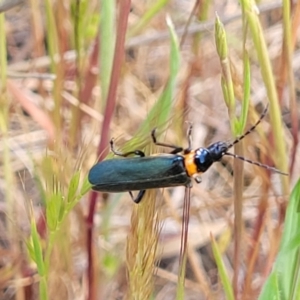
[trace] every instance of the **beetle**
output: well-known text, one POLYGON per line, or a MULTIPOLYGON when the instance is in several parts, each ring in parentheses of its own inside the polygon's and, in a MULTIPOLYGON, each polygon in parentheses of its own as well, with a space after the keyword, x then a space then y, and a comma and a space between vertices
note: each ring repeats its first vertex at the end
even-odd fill
POLYGON ((143 151, 138 150, 122 153, 114 149, 114 143, 113 138, 110 142, 111 151, 117 156, 123 157, 123 159, 109 159, 101 162, 93 166, 89 172, 88 178, 93 190, 104 192, 129 192, 134 202, 139 203, 142 199, 147 189, 153 189, 180 186, 191 187, 193 177, 197 184, 201 182, 200 175, 208 170, 213 163, 221 160, 223 156, 227 155, 275 172, 284 175, 288 174, 267 165, 247 159, 241 156, 228 152, 228 150, 243 139, 252 132, 266 115, 268 109, 268 105, 258 120, 250 129, 230 143, 221 141, 212 144, 206 148, 203 147, 193 150, 191 146, 192 125, 188 129, 188 148, 158 142, 156 136, 156 129, 152 130, 151 135, 153 143, 158 146, 167 147, 173 149, 169 154, 158 154, 146 157, 143 151), (140 191, 135 199, 131 191, 140 191), (132 155, 136 157, 127 157, 132 155))

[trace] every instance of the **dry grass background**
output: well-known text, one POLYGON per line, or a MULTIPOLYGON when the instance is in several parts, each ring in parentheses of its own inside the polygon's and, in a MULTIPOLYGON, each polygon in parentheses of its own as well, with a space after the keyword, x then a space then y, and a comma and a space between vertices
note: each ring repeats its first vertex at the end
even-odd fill
MULTIPOLYGON (((97 1, 81 1, 84 7, 81 38, 76 41, 75 20, 76 1, 29 2, 6 12, 5 28, 7 42, 8 76, 3 104, 7 109, 7 137, 2 131, 0 147, 0 216, 0 273, 1 299, 38 299, 39 273, 27 250, 32 234, 32 223, 35 219, 43 251, 49 241, 45 203, 48 193, 59 190, 65 196, 75 171, 80 170, 81 182, 97 159, 97 149, 105 112, 102 85, 98 79, 97 42, 98 10, 97 1), (52 10, 59 38, 54 43, 57 47, 56 52, 64 55, 59 63, 53 63, 49 39, 51 29, 45 19, 49 4, 52 10), (74 54, 79 43, 80 57, 74 54)), ((186 121, 193 123, 193 147, 206 146, 213 142, 233 139, 220 81, 221 70, 215 44, 214 27, 215 11, 225 24, 234 81, 237 95, 242 87, 242 28, 241 9, 236 1, 211 1, 201 24, 194 17, 187 26, 195 1, 168 1, 145 26, 139 28, 135 26, 150 9, 151 1, 132 1, 128 21, 125 58, 121 68, 116 97, 116 103, 108 129, 109 137, 116 137, 116 147, 122 149, 122 145, 134 136, 161 94, 169 77, 170 42, 166 21, 167 13, 180 33, 186 30, 181 48, 180 68, 167 124, 158 124, 162 140, 178 145, 187 145, 185 134, 187 127, 186 121)), ((154 202, 155 213, 144 203, 144 208, 136 208, 128 194, 98 195, 94 210, 90 207, 91 199, 88 193, 71 209, 55 234, 46 283, 49 299, 145 299, 152 295, 153 299, 175 299, 179 264, 184 187, 155 191, 144 200, 154 202), (150 212, 155 225, 142 224, 150 233, 153 247, 148 252, 151 273, 145 284, 140 281, 141 273, 132 274, 130 265, 134 264, 136 247, 143 247, 129 241, 134 234, 141 209, 150 212), (143 290, 149 284, 149 291, 131 291, 136 284, 143 290), (87 236, 92 225, 93 230, 91 239, 87 236), (93 223, 88 216, 93 212, 93 223)), ((191 196, 187 274, 184 299, 208 299, 225 298, 211 247, 211 235, 217 239, 229 277, 234 275, 234 258, 233 228, 234 220, 232 158, 226 158, 203 175, 201 184, 194 184, 191 196)), ((243 221, 241 260, 238 294, 245 299, 256 299, 272 267, 279 245, 285 206, 288 195, 283 195, 279 175, 267 173, 264 169, 245 164, 243 203, 243 221)), ((280 3, 273 1, 263 1, 260 17, 276 79, 280 77, 279 63, 282 46, 282 9, 280 3)), ((271 136, 265 133, 272 132, 268 115, 254 133, 247 137, 244 143, 245 157, 270 164, 274 161, 271 136)), ((251 63, 251 102, 247 127, 255 123, 268 100, 254 49, 250 39, 247 44, 251 63)), ((281 105, 288 159, 293 145, 288 93, 285 89, 280 99, 281 105)), ((299 175, 299 150, 298 146, 291 179, 292 187, 299 175)), ((300 62, 297 43, 292 60, 297 79, 300 62)), ((151 144, 150 131, 141 138, 144 144, 151 144)), ((156 152, 162 149, 151 149, 156 152)))

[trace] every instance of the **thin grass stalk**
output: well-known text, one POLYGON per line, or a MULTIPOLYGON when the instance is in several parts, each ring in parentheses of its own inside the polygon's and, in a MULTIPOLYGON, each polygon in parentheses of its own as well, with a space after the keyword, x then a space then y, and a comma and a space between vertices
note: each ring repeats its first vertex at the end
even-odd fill
MULTIPOLYGON (((239 288, 239 278, 241 262, 242 244, 242 239, 243 219, 242 215, 243 205, 243 197, 244 177, 244 173, 243 162, 235 158, 234 163, 234 175, 235 173, 234 180, 234 265, 233 282, 233 286, 234 294, 237 299, 240 291, 239 288)), ((242 156, 244 155, 243 146, 243 141, 234 146, 234 150, 235 154, 242 156)))
MULTIPOLYGON (((91 98, 91 96, 98 78, 98 72, 93 71, 98 68, 99 44, 99 35, 97 35, 95 31, 95 37, 92 46, 93 46, 92 51, 86 51, 85 48, 86 41, 90 41, 87 37, 88 31, 87 27, 91 27, 90 14, 94 17, 93 6, 89 7, 86 1, 75 1, 72 7, 74 7, 72 17, 73 15, 74 33, 74 41, 76 53, 76 90, 78 101, 78 103, 72 106, 71 110, 72 118, 70 127, 70 149, 78 149, 78 141, 81 140, 81 131, 78 127, 78 124, 82 125, 82 119, 84 114, 80 107, 83 103, 89 105, 91 98)), ((108 75, 105 69, 101 69, 100 75, 107 75, 108 82, 110 78, 110 71, 108 75)), ((101 16, 107 17, 108 14, 104 12, 100 12, 101 16)), ((106 60, 112 63, 112 59, 108 56, 106 60)), ((108 37, 104 43, 109 45, 109 39, 108 37)), ((114 55, 111 47, 110 50, 110 56, 114 55)), ((100 91, 105 90, 105 86, 102 86, 100 91)), ((93 24, 96 30, 98 27, 94 24, 93 24)), ((113 39, 113 35, 111 34, 110 39, 113 39)), ((101 4, 107 2, 102 0, 101 4)), ((114 4, 114 0, 109 2, 114 4)), ((102 25, 106 24, 105 20, 102 25)), ((104 102, 103 98, 102 96, 103 104, 104 102)), ((101 101, 96 102, 100 103, 101 101)))
POLYGON ((294 170, 295 160, 296 159, 297 147, 299 143, 298 134, 299 129, 298 120, 297 107, 297 103, 295 102, 291 102, 290 108, 291 114, 291 120, 292 130, 291 130, 293 138, 293 143, 291 155, 290 157, 291 157, 289 170, 290 174, 293 174, 294 170))
POLYGON ((113 57, 114 53, 111 49, 115 49, 115 35, 116 31, 115 24, 115 12, 116 8, 115 5, 115 1, 105 0, 101 2, 100 13, 101 17, 99 31, 100 40, 99 55, 99 69, 101 70, 99 78, 101 82, 101 102, 100 100, 101 107, 97 107, 99 111, 103 111, 105 107, 105 101, 107 98, 108 93, 111 79, 111 75, 113 62, 113 57))
POLYGON ((104 118, 102 126, 101 137, 100 143, 98 149, 99 161, 103 160, 107 154, 108 150, 107 146, 109 141, 109 133, 108 135, 109 128, 115 108, 116 102, 117 89, 119 81, 124 58, 125 50, 125 40, 131 1, 129 0, 125 0, 120 3, 119 10, 119 17, 118 22, 116 42, 114 55, 113 64, 109 86, 104 114, 104 118))
POLYGON ((185 298, 184 296, 185 286, 186 267, 188 255, 188 228, 189 224, 190 208, 191 186, 185 188, 185 193, 183 209, 182 227, 181 236, 180 261, 179 259, 179 272, 178 277, 176 300, 181 300, 185 298))
MULTIPOLYGON (((99 111, 103 111, 106 103, 108 106, 108 92, 111 80, 112 80, 111 73, 114 51, 111 50, 115 48, 115 28, 113 23, 115 19, 114 15, 115 11, 115 1, 105 0, 101 2, 100 9, 100 14, 101 18, 99 30, 99 34, 100 46, 97 48, 100 49, 99 56, 101 87, 101 105, 98 109, 99 111)), ((94 263, 95 260, 93 246, 93 232, 95 208, 98 196, 97 192, 91 192, 89 200, 89 211, 86 219, 87 227, 87 242, 88 264, 88 294, 88 300, 96 299, 96 278, 94 263)), ((101 153, 102 149, 99 144, 98 153, 101 153)), ((111 119, 111 116, 105 116, 111 119)), ((108 126, 106 126, 106 130, 108 130, 108 126)), ((119 74, 114 75, 119 77, 119 74)))
POLYGON ((237 124, 238 126, 237 131, 238 135, 242 135, 245 130, 247 122, 250 102, 251 85, 251 81, 250 77, 251 77, 250 67, 250 63, 248 54, 245 48, 245 41, 244 39, 243 56, 243 91, 242 110, 241 115, 237 124))
POLYGON ((80 82, 78 82, 78 79, 81 80, 81 69, 82 49, 82 32, 80 29, 82 28, 81 24, 83 17, 81 14, 81 9, 82 1, 80 0, 75 0, 74 3, 74 16, 73 14, 74 22, 74 43, 76 54, 76 74, 78 87, 80 90, 80 82))
MULTIPOLYGON (((82 1, 76 0, 73 5, 74 5, 74 14, 73 16, 74 20, 73 25, 74 23, 74 42, 76 54, 76 79, 77 95, 79 96, 82 86, 82 58, 83 60, 82 53, 82 38, 81 23, 83 19, 82 11, 81 9, 82 1)), ((74 149, 76 146, 76 140, 80 139, 78 127, 80 123, 80 112, 79 105, 73 105, 71 108, 72 115, 72 119, 70 125, 71 126, 70 131, 70 149, 74 149)), ((79 102, 81 102, 81 98, 78 97, 79 102)))
MULTIPOLYGON (((232 135, 235 137, 242 132, 245 122, 248 110, 246 106, 249 102, 249 92, 244 94, 244 103, 242 103, 242 116, 238 120, 235 115, 235 105, 234 83, 231 75, 230 60, 228 54, 227 42, 226 37, 226 33, 223 25, 220 21, 218 17, 216 17, 215 29, 216 43, 217 51, 220 59, 222 71, 222 86, 224 99, 228 109, 232 135)), ((239 291, 239 285, 238 287, 241 259, 241 246, 243 222, 242 218, 243 188, 243 163, 238 160, 234 160, 234 217, 234 263, 233 288, 235 297, 238 297, 239 291)), ((234 153, 242 157, 244 153, 243 146, 243 140, 234 146, 234 153)), ((248 78, 247 67, 247 63, 245 66, 244 79, 248 78)), ((248 60, 244 59, 244 63, 248 62, 248 60)), ((246 85, 249 85, 248 81, 246 85)), ((250 91, 249 86, 248 89, 250 91)))
POLYGON ((184 32, 180 40, 180 48, 181 50, 183 45, 184 45, 187 35, 187 31, 194 17, 199 9, 200 5, 200 3, 199 1, 195 1, 195 3, 193 7, 185 24, 184 32))
MULTIPOLYGON (((243 199, 244 177, 244 167, 243 162, 238 160, 234 160, 234 174, 236 174, 234 177, 234 213, 235 217, 234 222, 234 227, 235 241, 234 245, 235 249, 234 254, 234 263, 233 286, 233 290, 236 298, 238 298, 241 291, 239 288, 239 284, 240 278, 239 279, 241 260, 241 255, 244 249, 242 249, 242 231, 244 227, 242 214, 243 208, 243 199)), ((236 123, 235 130, 235 135, 240 135, 244 132, 247 120, 248 113, 250 100, 251 83, 250 82, 250 64, 248 54, 246 49, 247 24, 243 18, 243 91, 242 110, 241 115, 236 123)), ((244 156, 244 141, 242 141, 233 147, 236 154, 240 156, 244 156)))
MULTIPOLYGON (((177 286, 176 295, 176 300, 181 300, 185 299, 185 280, 186 272, 187 256, 186 245, 184 245, 184 248, 180 254, 180 264, 179 269, 177 286)), ((183 221, 182 221, 183 223, 185 222, 183 221)))
MULTIPOLYGON (((285 52, 286 47, 282 47, 282 52, 280 58, 280 63, 278 64, 277 75, 278 76, 277 83, 277 91, 279 100, 281 104, 282 105, 284 88, 287 80, 287 68, 284 66, 286 65, 285 60, 286 53, 285 52)), ((297 30, 299 26, 300 22, 300 3, 298 0, 295 5, 295 7, 293 7, 293 15, 291 29, 292 33, 291 42, 292 52, 294 51, 297 40, 297 30)))
POLYGON ((56 126, 57 134, 60 134, 61 130, 60 131, 61 125, 61 116, 60 112, 61 108, 61 99, 62 101, 61 92, 62 88, 61 87, 63 81, 61 77, 61 73, 56 62, 54 58, 58 53, 58 42, 57 29, 55 19, 53 12, 53 4, 50 0, 46 0, 45 3, 46 14, 47 30, 47 39, 48 51, 51 62, 50 67, 51 73, 56 74, 56 80, 54 80, 54 84, 53 91, 55 105, 54 106, 53 115, 53 119, 56 126))
POLYGON ((56 24, 55 19, 53 12, 53 6, 52 8, 53 3, 49 0, 45 0, 45 5, 47 20, 46 18, 47 24, 47 40, 49 56, 51 61, 50 69, 55 75, 57 66, 54 59, 56 54, 58 53, 58 41, 56 24))
POLYGON ((284 49, 283 53, 285 54, 283 58, 285 62, 285 68, 288 76, 288 80, 289 90, 288 88, 290 102, 290 106, 292 126, 293 145, 292 149, 290 165, 290 172, 292 174, 295 161, 297 145, 298 145, 298 124, 297 111, 296 92, 294 75, 292 65, 292 57, 294 46, 292 40, 291 17, 291 4, 289 0, 284 0, 283 3, 283 49, 284 49))
MULTIPOLYGON (((286 173, 288 168, 287 163, 286 152, 284 140, 284 136, 281 117, 281 113, 274 79, 268 51, 259 19, 258 17, 256 4, 251 0, 241 0, 242 8, 248 23, 254 44, 258 57, 259 63, 261 67, 261 73, 266 87, 267 93, 270 103, 270 111, 271 123, 273 131, 275 144, 275 153, 274 158, 276 167, 286 173)), ((281 181, 283 194, 287 195, 289 190, 289 181, 287 176, 281 176, 281 181)))
POLYGON ((235 112, 235 101, 234 88, 231 74, 230 65, 230 61, 228 55, 228 49, 225 29, 218 16, 216 14, 215 25, 215 39, 217 52, 221 63, 222 75, 221 79, 222 87, 224 98, 228 111, 231 128, 232 133, 235 133, 235 119, 236 121, 235 112))
POLYGON ((82 103, 89 104, 90 100, 92 96, 92 92, 97 82, 98 77, 96 73, 94 71, 97 67, 99 63, 98 61, 99 59, 99 35, 95 37, 93 48, 91 55, 89 57, 89 62, 84 77, 84 85, 83 85, 81 90, 80 91, 79 98, 81 102, 82 103))
MULTIPOLYGON (((108 92, 106 102, 106 106, 104 114, 104 118, 101 131, 101 139, 98 148, 99 161, 103 160, 107 154, 107 148, 109 137, 109 128, 113 115, 115 107, 117 89, 123 63, 125 48, 125 39, 131 0, 126 0, 119 3, 119 17, 118 22, 116 42, 114 54, 113 65, 110 79, 108 92)), ((97 299, 96 292, 97 288, 95 280, 93 250, 93 225, 94 215, 97 197, 97 192, 92 192, 90 197, 89 206, 89 210, 87 218, 87 226, 88 230, 87 235, 88 263, 89 293, 88 300, 97 299)))
MULTIPOLYGON (((275 154, 273 157, 277 167, 285 172, 287 171, 287 163, 283 131, 282 126, 281 114, 279 106, 278 97, 273 76, 273 73, 267 49, 259 19, 257 13, 255 3, 251 1, 241 1, 242 8, 249 26, 256 51, 257 51, 258 58, 261 68, 261 72, 267 90, 267 94, 270 102, 270 113, 271 121, 275 143, 275 154)), ((282 182, 281 180, 282 191, 284 195, 288 194, 289 187, 288 180, 285 176, 281 176, 282 182)), ((269 255, 269 259, 274 253, 275 247, 272 247, 269 255)), ((280 236, 280 230, 278 227, 276 230, 280 236)), ((276 240, 278 240, 278 236, 276 236, 276 240)), ((284 207, 281 206, 283 211, 284 207)))

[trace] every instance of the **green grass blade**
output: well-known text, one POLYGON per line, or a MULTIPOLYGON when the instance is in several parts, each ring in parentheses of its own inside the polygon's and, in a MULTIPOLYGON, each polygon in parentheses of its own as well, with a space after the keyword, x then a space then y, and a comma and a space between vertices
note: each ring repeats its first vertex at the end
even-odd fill
POLYGON ((147 118, 141 125, 139 129, 134 138, 129 141, 122 147, 122 151, 126 152, 135 149, 143 149, 149 142, 149 138, 151 130, 155 127, 159 127, 166 123, 170 117, 171 112, 173 107, 173 102, 175 98, 176 84, 177 76, 179 71, 180 65, 180 52, 178 39, 171 19, 167 16, 167 24, 169 29, 170 37, 170 66, 169 64, 170 73, 168 81, 164 90, 159 98, 149 113, 147 118))
MULTIPOLYGON (((286 151, 286 146, 284 142, 284 136, 281 115, 276 87, 273 72, 267 47, 262 28, 257 11, 257 8, 255 2, 251 0, 242 0, 240 2, 244 12, 245 12, 245 17, 249 26, 255 49, 257 54, 262 76, 266 89, 270 104, 270 114, 271 124, 273 129, 275 149, 274 149, 276 161, 276 166, 281 170, 285 172, 288 170, 286 151)), ((289 193, 288 177, 282 176, 282 188, 284 195, 289 193)))
POLYGON ((231 282, 227 273, 225 265, 223 263, 221 253, 217 244, 213 236, 211 236, 212 246, 213 254, 217 265, 220 278, 226 295, 226 299, 231 300, 235 299, 234 298, 233 288, 232 287, 231 282))
POLYGON ((60 211, 62 204, 62 195, 58 192, 59 193, 55 193, 50 196, 46 203, 46 215, 47 225, 49 229, 49 230, 54 231, 56 230, 60 211))
POLYGON ((67 200, 68 203, 72 202, 75 197, 76 193, 78 189, 80 177, 80 171, 77 171, 72 177, 70 182, 69 187, 68 193, 67 200))
POLYGON ((264 286, 259 298, 260 300, 269 299, 299 299, 300 296, 299 291, 300 286, 299 281, 300 259, 300 215, 297 211, 300 199, 300 179, 295 186, 291 195, 286 213, 284 230, 280 248, 273 270, 264 286))
MULTIPOLYGON (((107 0, 103 0, 105 1, 101 1, 101 5, 100 36, 100 54, 99 58, 100 68, 101 72, 100 73, 102 100, 106 101, 107 96, 111 78, 112 65, 115 45, 115 1, 107 0)), ((102 103, 102 108, 104 108, 104 103, 102 103)))
POLYGON ((215 27, 215 35, 216 49, 219 57, 222 70, 221 84, 222 86, 223 94, 226 105, 228 109, 230 123, 232 132, 235 137, 237 134, 236 125, 235 106, 235 102, 234 87, 231 73, 229 56, 228 55, 228 49, 226 33, 224 26, 216 14, 215 27))
POLYGON ((153 18, 155 16, 161 11, 163 7, 165 7, 169 0, 158 0, 150 7, 147 9, 145 13, 141 18, 135 25, 136 26, 132 27, 129 33, 129 36, 133 36, 139 33, 153 18))
POLYGON ((187 255, 187 251, 184 251, 183 253, 182 260, 182 264, 181 264, 179 276, 177 284, 176 300, 183 300, 185 297, 185 281, 186 273, 187 255))
POLYGON ((39 290, 40 292, 39 299, 45 300, 48 299, 48 295, 46 277, 46 270, 44 261, 42 248, 41 244, 41 240, 37 231, 36 224, 34 220, 32 220, 31 223, 31 232, 32 244, 33 246, 31 250, 31 255, 35 256, 34 257, 34 261, 36 262, 38 272, 40 276, 39 290))
POLYGON ((244 65, 243 92, 244 92, 242 104, 242 110, 241 115, 239 121, 239 130, 238 134, 240 135, 244 132, 247 120, 249 104, 250 102, 251 80, 250 66, 249 57, 247 51, 244 54, 244 65))
POLYGON ((171 111, 172 107, 172 102, 175 97, 175 91, 177 75, 179 70, 180 64, 180 57, 179 44, 177 36, 171 19, 167 16, 167 24, 169 29, 171 45, 170 54, 170 72, 169 79, 167 83, 166 87, 162 94, 156 103, 151 110, 146 121, 142 125, 139 131, 140 134, 148 134, 155 126, 159 126, 167 121, 171 111))
POLYGON ((91 186, 91 185, 88 180, 88 177, 85 177, 82 185, 80 191, 79 196, 81 197, 87 193, 89 190, 90 192, 91 186))

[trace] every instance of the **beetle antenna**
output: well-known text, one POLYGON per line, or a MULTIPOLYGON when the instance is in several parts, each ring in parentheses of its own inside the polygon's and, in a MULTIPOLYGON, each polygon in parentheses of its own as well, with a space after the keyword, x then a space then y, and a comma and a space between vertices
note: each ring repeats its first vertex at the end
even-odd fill
POLYGON ((238 155, 231 153, 226 152, 224 155, 232 156, 233 157, 237 159, 239 159, 248 163, 261 167, 266 169, 277 173, 283 175, 288 175, 288 173, 283 172, 273 167, 267 166, 269 165, 262 164, 262 163, 250 160, 238 155))
POLYGON ((270 106, 267 104, 263 112, 260 117, 254 125, 247 131, 244 134, 237 138, 232 142, 227 145, 227 147, 228 149, 232 147, 243 139, 253 131, 255 130, 255 129, 266 115, 268 110, 268 106, 270 106))

